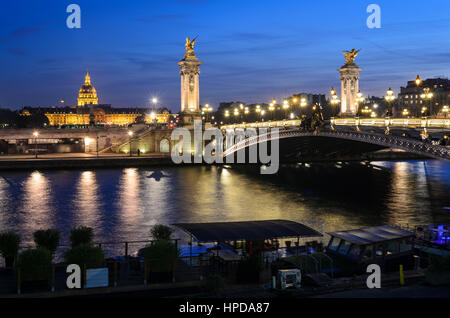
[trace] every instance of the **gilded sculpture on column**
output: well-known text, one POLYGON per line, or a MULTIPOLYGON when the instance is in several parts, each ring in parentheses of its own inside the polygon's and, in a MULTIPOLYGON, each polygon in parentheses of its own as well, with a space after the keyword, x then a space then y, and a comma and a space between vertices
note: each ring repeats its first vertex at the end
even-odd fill
POLYGON ((354 47, 351 51, 342 51, 342 52, 345 56, 346 61, 345 65, 353 64, 354 62, 355 57, 356 57, 361 49, 357 50, 356 51, 354 47))
POLYGON ((196 57, 194 51, 194 47, 196 40, 198 36, 195 37, 195 38, 191 40, 188 36, 186 39, 185 49, 185 53, 184 58, 187 59, 196 59, 196 57))

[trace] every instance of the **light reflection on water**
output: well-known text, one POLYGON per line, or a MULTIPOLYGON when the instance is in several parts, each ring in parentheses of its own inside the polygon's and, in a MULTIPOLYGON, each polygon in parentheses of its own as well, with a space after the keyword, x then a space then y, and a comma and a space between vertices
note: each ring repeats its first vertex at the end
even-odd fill
MULTIPOLYGON (((165 176, 158 181, 148 177, 153 170, 144 168, 106 169, 80 171, 76 170, 66 170, 2 173, 0 179, 0 231, 11 230, 20 232, 23 244, 32 244, 32 231, 44 228, 57 228, 62 232, 62 242, 67 244, 71 227, 83 225, 93 227, 97 241, 128 241, 149 239, 149 231, 152 224, 161 223, 255 220, 283 218, 298 221, 324 232, 381 224, 407 224, 450 223, 450 212, 443 207, 450 206, 450 164, 436 161, 410 161, 406 162, 381 162, 375 163, 381 170, 365 168, 345 175, 343 179, 333 170, 309 176, 300 171, 282 170, 279 176, 270 179, 220 167, 178 167, 162 169, 165 176), (316 182, 319 178, 319 186, 309 186, 309 182, 316 182)), ((110 253, 123 253, 123 246, 106 247, 110 253)), ((183 237, 182 232, 176 232, 176 236, 183 237)))

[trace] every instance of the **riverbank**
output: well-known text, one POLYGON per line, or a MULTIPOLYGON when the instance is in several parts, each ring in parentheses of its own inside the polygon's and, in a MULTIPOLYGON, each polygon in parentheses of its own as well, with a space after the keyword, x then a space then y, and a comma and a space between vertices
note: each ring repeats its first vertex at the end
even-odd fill
POLYGON ((0 170, 16 170, 39 169, 55 169, 100 168, 114 168, 150 166, 170 166, 174 164, 169 155, 162 154, 155 154, 136 156, 126 156, 122 154, 103 154, 97 157, 95 154, 81 153, 71 153, 67 154, 53 154, 39 155, 37 159, 32 155, 9 155, 0 157, 0 170))
MULTIPOLYGON (((121 168, 134 167, 173 166, 175 165, 171 159, 169 154, 157 153, 136 155, 132 156, 121 154, 112 153, 102 154, 98 156, 92 153, 65 153, 61 154, 45 154, 39 155, 37 159, 32 155, 6 155, 0 156, 0 170, 18 170, 41 169, 69 169, 92 168, 121 168)), ((386 161, 409 160, 416 160, 429 159, 409 152, 384 150, 363 155, 365 156, 341 158, 335 161, 386 161)), ((330 162, 330 159, 324 159, 317 158, 306 162, 330 162)))

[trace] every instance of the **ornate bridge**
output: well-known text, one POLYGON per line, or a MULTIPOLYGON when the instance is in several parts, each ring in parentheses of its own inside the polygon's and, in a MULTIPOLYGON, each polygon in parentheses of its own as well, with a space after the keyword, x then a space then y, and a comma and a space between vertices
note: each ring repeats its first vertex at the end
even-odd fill
POLYGON ((250 137, 235 144, 224 151, 223 157, 231 155, 238 151, 260 143, 270 141, 276 139, 280 139, 280 155, 286 158, 300 158, 305 152, 309 155, 314 154, 330 158, 339 153, 343 153, 360 154, 386 148, 392 148, 401 149, 407 152, 441 160, 450 161, 450 147, 432 144, 432 143, 416 139, 371 132, 345 131, 337 131, 329 130, 321 132, 307 132, 303 130, 295 128, 288 129, 280 129, 278 135, 274 134, 270 132, 256 136, 250 137))

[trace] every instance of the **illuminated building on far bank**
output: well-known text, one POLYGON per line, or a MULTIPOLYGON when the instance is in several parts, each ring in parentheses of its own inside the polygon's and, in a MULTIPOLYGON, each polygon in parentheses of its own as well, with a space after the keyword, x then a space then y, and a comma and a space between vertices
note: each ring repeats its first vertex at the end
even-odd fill
POLYGON ((172 115, 167 108, 160 108, 152 110, 148 108, 115 108, 108 104, 99 104, 97 92, 92 83, 88 72, 85 77, 85 81, 79 91, 77 102, 79 106, 51 107, 24 107, 20 114, 25 116, 33 114, 44 114, 48 119, 50 126, 71 125, 111 125, 122 126, 137 123, 157 123, 161 124, 168 123, 172 115))

